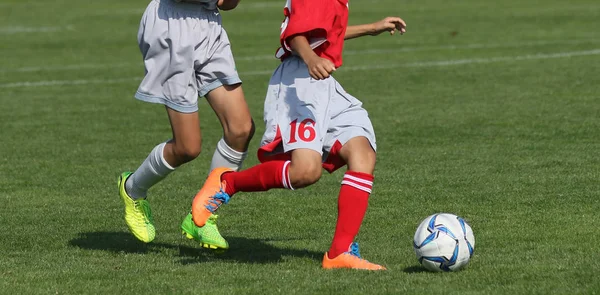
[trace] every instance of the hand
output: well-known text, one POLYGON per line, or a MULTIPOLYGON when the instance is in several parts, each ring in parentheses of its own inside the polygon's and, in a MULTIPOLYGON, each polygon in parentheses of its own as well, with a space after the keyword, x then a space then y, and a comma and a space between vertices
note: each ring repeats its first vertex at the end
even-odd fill
POLYGON ((332 72, 336 71, 335 65, 328 59, 320 57, 316 55, 306 62, 310 75, 313 79, 318 80, 322 80, 328 78, 332 72))
POLYGON ((382 20, 375 23, 373 23, 373 36, 378 35, 383 32, 388 31, 392 36, 397 31, 403 34, 406 32, 406 24, 401 18, 397 17, 387 17, 382 20))
POLYGON ((230 10, 236 8, 240 1, 241 0, 218 0, 217 5, 218 8, 222 10, 230 10))

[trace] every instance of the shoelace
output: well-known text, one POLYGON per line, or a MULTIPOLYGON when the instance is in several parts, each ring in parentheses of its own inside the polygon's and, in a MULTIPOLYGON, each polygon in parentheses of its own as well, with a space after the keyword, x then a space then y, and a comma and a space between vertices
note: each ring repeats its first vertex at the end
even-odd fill
POLYGON ((211 222, 212 224, 216 224, 216 221, 218 217, 218 215, 212 215, 208 218, 208 222, 211 222))
POLYGON ((355 242, 354 242, 350 244, 349 251, 346 252, 349 253, 349 254, 362 259, 362 258, 359 252, 359 247, 357 243, 355 242))
POLYGON ((220 191, 213 196, 210 197, 207 205, 205 205, 206 209, 213 213, 218 209, 221 204, 226 204, 229 202, 230 196, 221 189, 220 190, 220 191))
POLYGON ((134 200, 134 206, 135 210, 140 210, 145 214, 142 214, 144 218, 144 223, 148 224, 150 222, 148 217, 150 210, 149 204, 146 202, 142 202, 142 200, 134 200))

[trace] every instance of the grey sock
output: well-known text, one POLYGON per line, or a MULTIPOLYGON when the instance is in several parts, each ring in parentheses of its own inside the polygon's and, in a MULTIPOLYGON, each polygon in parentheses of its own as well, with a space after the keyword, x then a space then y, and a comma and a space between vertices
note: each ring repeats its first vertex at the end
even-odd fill
POLYGON ((241 168, 243 162, 247 155, 247 152, 239 152, 228 146, 223 137, 218 143, 212 159, 210 170, 212 170, 218 167, 225 167, 230 168, 237 171, 241 168))
POLYGON ((148 189, 163 179, 175 169, 168 164, 164 158, 163 153, 166 142, 164 142, 156 146, 140 166, 127 180, 125 184, 126 192, 134 199, 146 198, 148 189))

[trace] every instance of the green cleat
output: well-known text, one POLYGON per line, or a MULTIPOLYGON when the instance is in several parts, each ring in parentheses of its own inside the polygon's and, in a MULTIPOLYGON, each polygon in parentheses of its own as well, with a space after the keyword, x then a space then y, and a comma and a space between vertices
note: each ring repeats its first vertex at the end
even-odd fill
POLYGON ((191 213, 186 216, 181 225, 182 233, 189 239, 193 239, 198 242, 199 242, 202 247, 214 250, 221 251, 226 251, 229 247, 228 243, 221 235, 217 227, 216 222, 218 215, 211 215, 208 219, 205 225, 201 227, 196 226, 192 218, 192 214, 191 213))
POLYGON ((125 189, 125 183, 127 179, 132 173, 130 172, 123 172, 118 181, 119 193, 125 205, 125 220, 132 234, 141 241, 147 243, 151 242, 155 237, 155 228, 153 224, 153 220, 149 202, 145 199, 133 200, 127 193, 125 189))

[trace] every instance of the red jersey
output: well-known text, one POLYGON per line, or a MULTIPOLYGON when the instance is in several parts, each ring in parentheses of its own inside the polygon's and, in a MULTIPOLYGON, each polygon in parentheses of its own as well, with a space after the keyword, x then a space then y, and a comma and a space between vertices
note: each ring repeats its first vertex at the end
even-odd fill
POLYGON ((305 36, 316 54, 320 57, 328 59, 333 62, 336 68, 342 66, 342 53, 348 20, 348 0, 288 0, 284 9, 285 19, 281 26, 280 42, 282 47, 277 52, 276 56, 282 60, 291 55, 291 48, 287 45, 288 38, 301 34, 305 36))

